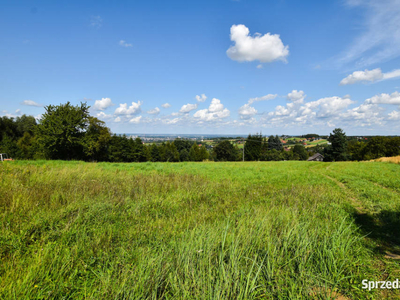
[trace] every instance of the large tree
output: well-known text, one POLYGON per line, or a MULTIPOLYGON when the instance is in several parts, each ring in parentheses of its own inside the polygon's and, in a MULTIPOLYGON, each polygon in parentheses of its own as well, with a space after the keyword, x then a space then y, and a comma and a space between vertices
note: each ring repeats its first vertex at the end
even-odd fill
POLYGON ((245 160, 248 161, 255 161, 260 160, 263 141, 263 138, 261 134, 257 134, 253 135, 249 134, 245 142, 244 148, 244 152, 245 160))
POLYGON ((237 151, 230 141, 223 141, 219 143, 214 147, 214 152, 217 160, 220 161, 236 161, 238 156, 237 155, 237 151))
POLYGON ((325 148, 324 155, 324 161, 344 161, 348 159, 347 152, 347 139, 346 135, 341 128, 337 128, 332 131, 334 132, 330 134, 328 140, 331 144, 331 145, 325 148))
POLYGON ((38 139, 45 149, 46 156, 51 159, 62 159, 66 160, 75 159, 84 159, 84 137, 89 124, 89 107, 84 103, 74 106, 68 102, 65 104, 61 104, 56 106, 50 105, 45 107, 46 112, 43 115, 37 128, 38 139))

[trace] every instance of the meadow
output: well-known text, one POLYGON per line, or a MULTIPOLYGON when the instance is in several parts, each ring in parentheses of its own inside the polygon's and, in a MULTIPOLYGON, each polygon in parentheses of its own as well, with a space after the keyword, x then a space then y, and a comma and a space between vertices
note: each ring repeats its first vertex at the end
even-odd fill
POLYGON ((348 162, 326 163, 293 161, 281 162, 93 163, 54 161, 17 161, 0 163, 1 184, 0 189, 1 226, 0 231, 0 299, 385 299, 400 298, 400 290, 363 290, 361 280, 394 280, 400 277, 400 165, 382 162, 348 162))

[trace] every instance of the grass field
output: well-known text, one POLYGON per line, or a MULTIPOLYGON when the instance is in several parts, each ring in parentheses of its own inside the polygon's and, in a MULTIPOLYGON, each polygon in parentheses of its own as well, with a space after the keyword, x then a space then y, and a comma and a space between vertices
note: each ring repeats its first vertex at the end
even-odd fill
POLYGON ((169 163, 93 163, 50 161, 0 163, 1 182, 0 189, 1 223, 0 248, 0 299, 336 299, 391 299, 400 297, 400 290, 362 290, 361 280, 394 280, 400 277, 399 245, 400 241, 400 165, 380 162, 323 163, 303 162, 169 163))

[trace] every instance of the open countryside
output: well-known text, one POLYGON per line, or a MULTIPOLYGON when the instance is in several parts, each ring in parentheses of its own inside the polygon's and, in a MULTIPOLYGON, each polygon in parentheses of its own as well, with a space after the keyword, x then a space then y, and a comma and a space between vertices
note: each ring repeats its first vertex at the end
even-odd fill
POLYGON ((278 299, 376 299, 400 297, 399 290, 363 290, 360 285, 363 279, 391 280, 399 277, 399 245, 400 183, 398 179, 400 165, 381 162, 347 162, 325 163, 304 162, 114 163, 96 163, 49 161, 16 161, 1 163, 0 168, 2 179, 0 188, 2 213, 0 297, 4 299, 49 298, 98 299, 278 299))
POLYGON ((1 0, 0 7, 0 127, 0 300, 226 300, 400 300, 400 0, 315 0, 133 1, 101 1, 1 0))

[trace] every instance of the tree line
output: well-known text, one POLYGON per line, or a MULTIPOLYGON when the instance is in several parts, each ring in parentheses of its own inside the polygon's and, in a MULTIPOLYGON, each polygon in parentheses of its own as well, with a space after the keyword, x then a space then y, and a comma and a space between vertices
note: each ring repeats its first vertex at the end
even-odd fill
POLYGON ((89 108, 86 103, 74 106, 69 103, 57 105, 50 105, 45 107, 45 112, 38 122, 34 117, 24 115, 16 118, 0 117, 0 152, 5 153, 16 159, 50 159, 121 162, 143 162, 147 161, 160 162, 201 161, 207 160, 222 161, 254 161, 305 160, 310 156, 318 152, 324 155, 324 161, 363 160, 374 159, 379 157, 400 155, 400 137, 373 137, 366 142, 362 141, 349 141, 342 129, 335 129, 328 139, 331 145, 314 147, 307 150, 303 145, 297 144, 290 148, 285 150, 278 136, 264 137, 260 134, 248 135, 244 142, 244 150, 233 144, 228 140, 223 139, 209 151, 204 145, 200 146, 195 142, 183 139, 176 139, 171 142, 165 142, 158 144, 145 145, 140 138, 133 139, 123 135, 112 134, 104 122, 90 115, 89 108))

